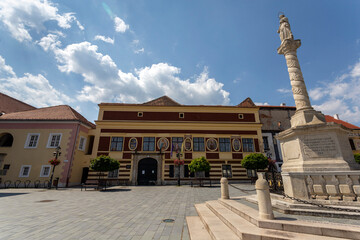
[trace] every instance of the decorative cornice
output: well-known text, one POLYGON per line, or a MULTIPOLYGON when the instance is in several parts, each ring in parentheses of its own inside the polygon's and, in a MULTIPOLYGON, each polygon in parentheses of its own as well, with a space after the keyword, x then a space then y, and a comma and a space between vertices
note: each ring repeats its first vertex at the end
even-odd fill
POLYGON ((296 52, 297 48, 299 48, 301 45, 301 40, 299 39, 295 40, 291 39, 285 39, 281 44, 279 48, 277 49, 278 53, 284 55, 290 52, 296 52))

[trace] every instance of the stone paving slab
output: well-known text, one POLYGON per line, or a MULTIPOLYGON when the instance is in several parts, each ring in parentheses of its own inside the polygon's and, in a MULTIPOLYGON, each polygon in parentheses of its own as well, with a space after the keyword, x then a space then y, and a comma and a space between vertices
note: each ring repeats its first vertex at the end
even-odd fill
MULTIPOLYGON (((220 186, 213 187, 167 186, 153 186, 149 187, 131 186, 114 187, 105 192, 91 190, 85 191, 75 188, 54 190, 34 189, 0 189, 0 239, 93 239, 138 239, 142 240, 153 239, 160 239, 175 240, 182 239, 189 240, 189 235, 186 223, 186 216, 197 216, 194 204, 220 198, 220 186), (161 221, 168 218, 174 219, 174 223, 165 223, 161 221)), ((236 189, 230 188, 230 196, 245 195, 236 189)), ((240 187, 251 189, 255 185, 245 184, 236 184, 240 187)))

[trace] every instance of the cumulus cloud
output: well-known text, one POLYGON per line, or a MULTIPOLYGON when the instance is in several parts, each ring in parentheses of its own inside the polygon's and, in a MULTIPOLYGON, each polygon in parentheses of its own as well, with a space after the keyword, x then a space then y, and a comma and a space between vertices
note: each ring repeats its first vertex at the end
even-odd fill
POLYGON ((142 48, 140 49, 134 50, 135 55, 136 54, 140 54, 144 53, 144 48, 142 48))
POLYGON ((269 106, 269 103, 265 102, 255 102, 254 104, 258 106, 269 106))
POLYGON ((98 52, 98 47, 88 42, 84 42, 69 45, 63 49, 59 49, 54 50, 60 71, 68 73, 76 73, 82 75, 86 84, 80 92, 78 98, 81 101, 90 101, 94 103, 105 102, 143 102, 163 95, 167 95, 184 104, 229 104, 229 93, 223 89, 223 84, 218 82, 214 79, 209 77, 208 69, 204 68, 202 72, 193 79, 183 79, 179 77, 181 69, 166 63, 153 64, 152 66, 137 69, 132 73, 127 73, 118 68, 110 56, 98 52))
POLYGON ((284 94, 288 94, 292 93, 292 90, 291 89, 279 88, 281 89, 277 89, 277 91, 284 94))
POLYGON ((29 73, 25 73, 23 77, 17 77, 13 70, 11 66, 5 64, 5 59, 0 55, 0 73, 6 73, 4 74, 0 74, 0 83, 2 92, 37 107, 43 107, 53 105, 57 105, 72 102, 71 98, 55 89, 44 76, 40 74, 36 75, 33 75, 29 73))
POLYGON ((100 35, 96 35, 94 39, 94 40, 98 40, 106 42, 112 44, 114 44, 114 39, 110 38, 111 37, 107 37, 100 35))
POLYGON ((129 29, 129 25, 126 24, 121 18, 117 17, 115 17, 114 20, 115 27, 115 31, 118 32, 124 33, 125 31, 129 29))
POLYGON ((6 27, 10 32, 13 38, 21 42, 24 41, 31 41, 32 39, 29 31, 34 30, 38 32, 42 31, 46 29, 43 23, 50 21, 56 21, 60 28, 67 29, 71 27, 71 23, 75 21, 79 28, 83 30, 84 28, 76 18, 73 13, 69 13, 59 14, 56 6, 49 1, 35 0, 15 0, 0 0, 0 19, 6 27))
POLYGON ((342 75, 338 77, 334 80, 314 89, 311 89, 309 92, 310 97, 315 103, 314 108, 321 111, 325 114, 332 115, 339 114, 341 119, 346 121, 355 123, 360 124, 360 96, 359 92, 360 80, 360 62, 359 62, 349 68, 349 72, 342 75))
POLYGON ((48 35, 42 38, 41 39, 41 40, 37 42, 45 51, 52 50, 54 50, 61 46, 61 41, 58 40, 59 36, 58 34, 48 34, 48 35))

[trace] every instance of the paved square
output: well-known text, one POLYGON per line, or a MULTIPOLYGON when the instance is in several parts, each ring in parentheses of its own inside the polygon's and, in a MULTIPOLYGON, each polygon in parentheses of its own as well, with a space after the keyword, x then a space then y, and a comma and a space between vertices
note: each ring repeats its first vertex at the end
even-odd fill
MULTIPOLYGON (((197 215, 194 204, 220 198, 220 186, 213 187, 167 186, 136 187, 128 186, 115 187, 107 191, 81 191, 75 188, 71 189, 52 190, 38 189, 0 189, 0 239, 125 239, 189 239, 185 217, 197 215), (174 219, 174 223, 164 223, 162 219, 174 219)), ((243 193, 238 190, 230 188, 230 196, 239 196, 243 193)), ((253 189, 255 185, 245 184, 237 185, 247 189, 253 189)))

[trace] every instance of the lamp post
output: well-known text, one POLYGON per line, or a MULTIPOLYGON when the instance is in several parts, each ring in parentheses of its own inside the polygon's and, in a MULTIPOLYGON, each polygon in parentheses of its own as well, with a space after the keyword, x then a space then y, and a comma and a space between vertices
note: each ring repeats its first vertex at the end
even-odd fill
POLYGON ((49 161, 49 162, 53 167, 50 179, 48 186, 48 189, 51 189, 53 177, 55 169, 56 166, 60 164, 60 160, 59 162, 58 158, 61 154, 60 149, 61 151, 61 147, 59 146, 57 147, 55 152, 53 152, 53 154, 55 158, 49 161))

